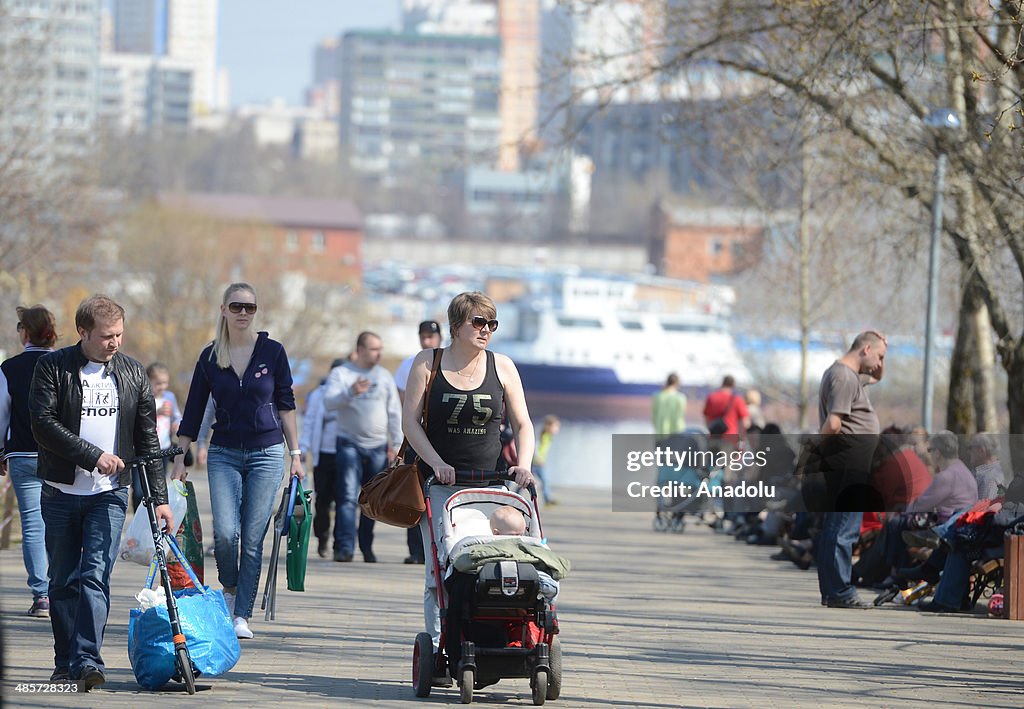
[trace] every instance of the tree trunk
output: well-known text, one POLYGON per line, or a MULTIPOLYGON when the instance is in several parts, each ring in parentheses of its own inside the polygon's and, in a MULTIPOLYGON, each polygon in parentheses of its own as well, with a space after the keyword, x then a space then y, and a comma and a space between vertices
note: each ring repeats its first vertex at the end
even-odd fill
POLYGON ((991 326, 987 307, 978 296, 978 306, 973 315, 973 328, 976 334, 974 351, 975 359, 973 390, 974 396, 975 421, 979 431, 996 432, 999 427, 995 393, 995 378, 994 367, 995 357, 991 326))
POLYGON ((946 428, 958 434, 969 434, 975 432, 975 425, 973 401, 973 389, 974 377, 971 368, 972 358, 971 354, 972 346, 970 333, 971 325, 965 306, 966 299, 962 299, 957 335, 953 352, 951 357, 946 418, 946 428))

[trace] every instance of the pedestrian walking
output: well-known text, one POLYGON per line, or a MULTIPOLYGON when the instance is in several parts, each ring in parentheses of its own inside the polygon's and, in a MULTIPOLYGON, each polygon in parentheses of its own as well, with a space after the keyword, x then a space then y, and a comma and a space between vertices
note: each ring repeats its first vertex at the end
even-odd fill
POLYGON ((668 375, 665 386, 652 396, 652 420, 656 435, 660 440, 681 432, 686 428, 686 414, 687 398, 679 389, 679 376, 675 372, 668 375))
MULTIPOLYGON (((403 430, 420 459, 419 464, 422 474, 435 476, 437 482, 430 489, 431 507, 439 511, 455 489, 455 470, 502 470, 500 430, 502 412, 506 410, 515 435, 519 464, 508 468, 518 486, 526 487, 535 481, 531 471, 535 441, 520 375, 513 362, 507 356, 490 352, 487 348, 498 323, 494 302, 482 292, 466 292, 456 296, 447 307, 451 343, 443 350, 436 378, 431 386, 428 419, 425 427, 422 417, 424 397, 434 358, 432 350, 424 350, 416 356, 411 369, 403 411, 403 430)), ((433 576, 433 565, 428 563, 425 570, 424 613, 426 631, 430 633, 436 650, 440 635, 440 623, 436 583, 433 576)), ((420 525, 425 549, 430 549, 431 535, 424 512, 420 525)))
MULTIPOLYGON (((196 364, 178 433, 179 445, 186 451, 198 434, 208 399, 212 398, 216 413, 207 458, 207 471, 213 519, 215 556, 220 581, 237 637, 246 639, 254 637, 249 624, 258 591, 265 535, 283 478, 285 449, 281 437, 288 445, 290 476, 305 478, 298 441, 292 377, 286 349, 264 331, 257 332, 253 324, 259 307, 254 287, 246 283, 232 283, 224 292, 214 341, 203 349, 196 364)), ((187 477, 183 454, 176 457, 171 478, 183 480, 187 477)))
POLYGON ((725 375, 720 388, 708 395, 703 411, 704 418, 709 432, 716 435, 744 435, 751 423, 747 406, 743 398, 735 393, 735 378, 731 375, 725 375))
MULTIPOLYGON (((327 409, 324 405, 324 397, 326 390, 326 377, 307 397, 302 429, 299 441, 303 462, 311 461, 313 466, 315 500, 314 505, 313 534, 318 539, 317 552, 321 558, 327 558, 329 542, 332 537, 331 512, 335 505, 336 477, 336 458, 337 416, 336 411, 327 409)), ((330 371, 342 365, 347 360, 339 358, 332 361, 330 371)))
POLYGON ((40 503, 42 481, 37 475, 37 445, 32 435, 29 408, 29 390, 35 365, 41 357, 52 350, 57 339, 55 319, 52 313, 42 305, 17 308, 17 332, 24 351, 0 364, 0 440, 3 446, 0 450, 0 475, 10 474, 18 505, 22 534, 22 555, 33 600, 28 612, 29 617, 49 618, 49 605, 45 532, 40 503))
MULTIPOLYGON (((153 396, 142 364, 120 352, 124 328, 124 308, 106 296, 96 294, 79 304, 75 319, 80 342, 39 357, 28 393, 32 432, 38 444, 38 474, 43 480, 41 504, 49 566, 50 619, 54 638, 54 668, 50 681, 81 680, 86 690, 105 683, 105 665, 100 653, 110 607, 110 579, 127 510, 131 477, 123 461, 159 452, 153 396)), ((166 481, 162 466, 156 461, 145 468, 155 503, 158 525, 173 533, 177 523, 168 505, 166 481)))
MULTIPOLYGON (((384 469, 397 452, 402 440, 401 406, 397 389, 392 374, 379 364, 383 350, 382 339, 373 332, 363 331, 357 338, 355 360, 333 369, 328 377, 324 397, 325 408, 337 412, 336 459, 337 463, 334 561, 349 562, 354 556, 358 496, 362 485, 384 469)), ((377 559, 372 549, 374 520, 361 514, 358 524, 358 545, 365 562, 374 563, 377 559)))

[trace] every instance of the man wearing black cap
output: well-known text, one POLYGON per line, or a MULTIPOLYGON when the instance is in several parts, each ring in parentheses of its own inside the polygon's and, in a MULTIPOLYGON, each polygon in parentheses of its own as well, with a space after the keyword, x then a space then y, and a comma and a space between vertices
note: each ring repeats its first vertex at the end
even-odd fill
MULTIPOLYGON (((335 501, 337 412, 324 407, 325 378, 318 387, 311 392, 307 398, 302 430, 299 441, 303 463, 312 458, 314 475, 315 507, 313 531, 318 540, 318 553, 321 558, 327 557, 329 539, 331 538, 331 508, 335 501)), ((331 364, 330 369, 343 365, 346 360, 338 357, 331 364)))
MULTIPOLYGON (((432 319, 420 323, 418 330, 421 349, 433 349, 441 346, 442 337, 440 324, 432 319)), ((407 530, 407 543, 410 555, 404 561, 408 564, 424 564, 425 555, 418 526, 407 530)), ((414 353, 402 361, 393 376, 401 398, 404 404, 405 389, 412 363, 418 353, 414 353)), ((410 449, 409 456, 414 455, 410 449)))

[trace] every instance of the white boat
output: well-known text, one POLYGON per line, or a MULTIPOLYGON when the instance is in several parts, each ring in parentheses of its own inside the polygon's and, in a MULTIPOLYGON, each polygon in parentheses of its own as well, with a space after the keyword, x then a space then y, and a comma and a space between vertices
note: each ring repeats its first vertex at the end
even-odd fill
POLYGON ((663 386, 669 373, 678 373, 682 387, 702 391, 718 386, 723 376, 730 373, 740 381, 748 381, 748 371, 727 328, 726 307, 712 308, 707 302, 723 303, 723 288, 674 283, 662 279, 636 280, 573 276, 558 276, 508 302, 498 304, 500 326, 493 339, 492 349, 509 355, 516 364, 528 393, 559 393, 608 396, 648 396, 663 386))

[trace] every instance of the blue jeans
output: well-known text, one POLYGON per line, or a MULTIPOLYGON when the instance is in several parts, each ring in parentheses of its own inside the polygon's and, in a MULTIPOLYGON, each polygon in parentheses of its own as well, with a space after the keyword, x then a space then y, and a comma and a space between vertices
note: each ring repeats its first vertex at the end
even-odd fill
POLYGON ((534 463, 531 472, 540 484, 542 498, 545 503, 549 503, 552 498, 545 472, 545 465, 534 463))
POLYGON ((102 670, 104 666, 100 651, 110 606, 110 576, 116 557, 127 511, 129 492, 125 487, 92 495, 67 494, 45 483, 41 491, 41 508, 45 526, 45 539, 49 562, 49 585, 50 617, 54 640, 54 668, 67 670, 76 678, 85 664, 91 664, 102 670))
MULTIPOLYGON (((353 554, 356 534, 356 516, 357 504, 361 486, 386 467, 387 459, 387 444, 368 449, 361 448, 348 439, 339 436, 337 440, 336 455, 337 472, 336 479, 336 517, 334 535, 334 545, 335 551, 346 555, 353 554)), ((359 550, 365 554, 372 551, 374 520, 361 515, 358 527, 359 550)))
POLYGON ((824 516, 822 528, 815 543, 815 555, 820 593, 823 600, 848 600, 856 597, 856 589, 851 585, 852 567, 852 549, 859 537, 863 512, 826 512, 824 516))
POLYGON ((236 588, 234 617, 250 618, 258 590, 262 563, 263 543, 284 475, 284 443, 262 449, 240 449, 211 445, 208 450, 208 475, 213 519, 215 552, 219 581, 225 588, 236 588))
POLYGON ((36 476, 37 460, 33 457, 13 457, 8 460, 9 472, 18 503, 22 533, 22 553, 25 568, 28 574, 28 583, 34 599, 48 596, 47 559, 44 524, 40 504, 42 480, 36 476))
POLYGON ((962 602, 970 587, 970 570, 971 564, 963 553, 951 552, 946 557, 939 584, 937 585, 933 599, 936 604, 955 610, 959 610, 962 602))

